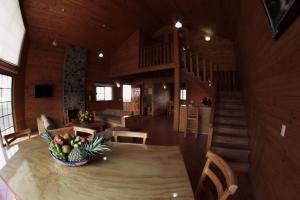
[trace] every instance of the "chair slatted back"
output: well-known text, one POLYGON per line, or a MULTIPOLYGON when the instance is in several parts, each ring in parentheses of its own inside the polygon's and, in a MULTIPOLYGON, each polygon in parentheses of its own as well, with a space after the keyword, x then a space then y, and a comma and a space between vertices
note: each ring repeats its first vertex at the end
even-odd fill
POLYGON ((201 176, 200 177, 199 183, 196 190, 196 196, 198 196, 201 189, 204 181, 207 176, 210 178, 216 188, 218 197, 218 200, 226 200, 229 196, 234 194, 238 188, 236 176, 232 170, 226 162, 226 161, 216 154, 210 151, 208 151, 206 155, 207 159, 207 161, 205 165, 201 176), (220 179, 216 174, 216 173, 212 171, 210 167, 212 163, 220 170, 225 178, 226 184, 226 188, 224 188, 220 179))
POLYGON ((79 132, 86 133, 92 135, 92 138, 94 138, 96 134, 96 130, 87 128, 74 126, 73 128, 74 130, 75 135, 79 134, 77 133, 79 132))

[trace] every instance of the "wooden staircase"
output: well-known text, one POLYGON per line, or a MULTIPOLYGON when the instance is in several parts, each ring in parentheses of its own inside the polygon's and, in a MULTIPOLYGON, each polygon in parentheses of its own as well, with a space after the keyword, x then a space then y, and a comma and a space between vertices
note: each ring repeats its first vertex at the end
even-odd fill
POLYGON ((247 123, 246 116, 242 99, 240 92, 218 92, 216 99, 216 104, 213 128, 213 134, 212 139, 211 150, 224 158, 231 166, 235 171, 242 172, 247 172, 249 168, 249 144, 247 123))

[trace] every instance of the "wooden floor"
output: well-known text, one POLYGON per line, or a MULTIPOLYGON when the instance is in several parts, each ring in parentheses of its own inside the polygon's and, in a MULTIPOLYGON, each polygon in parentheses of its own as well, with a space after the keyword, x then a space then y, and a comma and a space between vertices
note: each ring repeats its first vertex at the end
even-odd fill
MULTIPOLYGON (((185 139, 182 134, 172 131, 172 118, 162 117, 143 117, 141 124, 139 127, 140 130, 148 133, 148 137, 146 144, 159 145, 179 145, 181 149, 182 153, 186 166, 190 179, 194 191, 195 189, 201 172, 204 166, 206 160, 205 156, 206 152, 206 144, 207 136, 203 135, 199 135, 198 139, 194 139, 194 135, 190 134, 185 139)), ((238 177, 239 187, 238 191, 236 195, 229 199, 242 200, 252 200, 251 188, 248 176, 248 174, 237 174, 238 177)))

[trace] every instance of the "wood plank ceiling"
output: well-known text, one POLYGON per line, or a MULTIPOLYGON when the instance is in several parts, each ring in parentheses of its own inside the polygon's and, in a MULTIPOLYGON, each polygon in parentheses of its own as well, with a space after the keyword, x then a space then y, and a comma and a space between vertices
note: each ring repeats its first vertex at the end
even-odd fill
POLYGON ((179 18, 186 24, 207 28, 212 30, 218 35, 233 40, 235 37, 235 33, 237 21, 238 0, 37 0, 20 0, 25 23, 30 39, 36 42, 50 44, 56 38, 59 45, 70 43, 96 50, 102 50, 106 52, 111 52, 134 31, 139 28, 145 31, 153 31, 164 25, 172 23, 172 19, 179 18))

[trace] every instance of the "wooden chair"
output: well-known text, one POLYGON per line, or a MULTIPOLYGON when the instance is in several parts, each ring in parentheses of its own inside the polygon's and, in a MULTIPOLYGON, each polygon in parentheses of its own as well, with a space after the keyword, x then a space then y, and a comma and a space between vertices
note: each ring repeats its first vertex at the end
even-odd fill
POLYGON ((199 197, 200 192, 203 186, 203 183, 206 177, 208 176, 211 180, 216 188, 218 199, 219 200, 226 200, 229 196, 234 194, 238 188, 237 181, 236 177, 232 170, 229 166, 221 157, 214 153, 210 151, 208 151, 206 155, 207 159, 207 161, 204 168, 199 181, 195 194, 196 198, 199 197), (221 180, 217 175, 216 173, 212 171, 210 167, 212 163, 218 168, 225 178, 226 184, 226 188, 223 188, 223 186, 221 180))
MULTIPOLYGON (((26 136, 27 136, 29 140, 31 136, 31 129, 27 129, 23 130, 13 133, 3 136, 5 143, 4 145, 2 140, 2 145, 4 146, 5 144, 8 148, 10 145, 10 144, 18 138, 20 138, 26 136)), ((2 139, 2 134, 1 136, 1 141, 2 139)))
POLYGON ((73 127, 75 135, 80 135, 77 133, 85 133, 89 135, 92 135, 92 138, 94 138, 96 134, 96 130, 87 128, 73 126, 75 127, 73 127))
POLYGON ((114 136, 115 142, 118 142, 118 137, 127 137, 138 138, 142 138, 143 140, 143 144, 147 143, 146 142, 147 136, 148 134, 144 132, 140 132, 124 131, 113 131, 112 134, 113 138, 114 136))
POLYGON ((186 133, 190 132, 195 134, 195 138, 197 138, 199 130, 198 124, 199 122, 199 108, 197 107, 188 106, 187 109, 187 124, 185 134, 186 137, 186 133))

